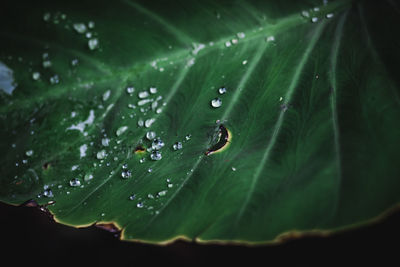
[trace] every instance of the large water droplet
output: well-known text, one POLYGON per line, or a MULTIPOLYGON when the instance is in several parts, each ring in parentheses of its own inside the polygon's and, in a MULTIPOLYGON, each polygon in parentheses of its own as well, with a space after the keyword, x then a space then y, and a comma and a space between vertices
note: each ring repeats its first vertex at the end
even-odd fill
POLYGON ((128 126, 122 126, 118 128, 116 132, 116 136, 119 136, 123 134, 128 128, 128 126))
POLYGON ((81 185, 81 184, 80 180, 78 178, 75 178, 71 179, 69 183, 71 185, 69 186, 76 187, 81 185))
POLYGON ((156 137, 156 133, 154 131, 150 131, 146 133, 146 138, 151 141, 152 140, 156 137))
POLYGON ((150 158, 155 161, 161 160, 162 158, 161 152, 159 151, 154 151, 150 154, 150 158))
POLYGON ((150 87, 149 90, 151 94, 156 94, 157 92, 157 88, 155 87, 150 87))
POLYGON ((183 147, 181 142, 175 142, 177 143, 173 144, 173 148, 175 151, 178 150, 182 149, 182 147, 183 147))
POLYGON ((137 105, 138 103, 138 106, 142 106, 152 101, 151 99, 144 99, 139 101, 138 101, 137 105))
POLYGON ((211 106, 215 108, 221 107, 222 103, 222 100, 220 98, 216 98, 212 100, 211 101, 211 106))
POLYGON ((75 23, 74 25, 73 23, 73 27, 75 31, 81 34, 86 32, 87 28, 85 24, 83 23, 75 23))
POLYGON ((153 150, 159 150, 163 147, 164 147, 165 144, 164 143, 160 138, 155 139, 152 143, 152 146, 151 146, 153 150))
POLYGON ((149 96, 149 93, 146 91, 142 91, 138 93, 138 97, 141 99, 145 98, 149 96))
POLYGON ((98 39, 96 38, 92 38, 94 39, 90 39, 88 42, 88 46, 90 50, 93 50, 97 48, 99 44, 98 39))
POLYGON ((131 177, 132 176, 132 172, 129 170, 125 170, 121 172, 121 176, 123 179, 127 179, 131 177))
POLYGON ((155 122, 155 119, 153 118, 149 119, 148 118, 145 122, 145 127, 148 128, 155 122))

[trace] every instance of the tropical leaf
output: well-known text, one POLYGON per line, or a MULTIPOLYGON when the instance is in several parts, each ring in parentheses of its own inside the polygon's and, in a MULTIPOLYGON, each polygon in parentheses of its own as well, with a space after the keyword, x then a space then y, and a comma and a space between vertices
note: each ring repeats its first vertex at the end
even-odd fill
POLYGON ((123 239, 163 243, 180 237, 202 241, 237 241, 255 243, 274 241, 286 232, 327 232, 367 222, 399 203, 400 169, 398 159, 400 129, 396 125, 400 118, 399 99, 399 38, 395 28, 399 23, 399 6, 393 1, 278 1, 178 1, 136 2, 127 0, 111 4, 107 1, 80 1, 79 5, 49 2, 39 6, 34 2, 9 1, 1 11, 0 117, 1 157, 0 199, 6 203, 19 204, 32 200, 47 208, 58 222, 74 226, 109 223, 121 230, 123 239))

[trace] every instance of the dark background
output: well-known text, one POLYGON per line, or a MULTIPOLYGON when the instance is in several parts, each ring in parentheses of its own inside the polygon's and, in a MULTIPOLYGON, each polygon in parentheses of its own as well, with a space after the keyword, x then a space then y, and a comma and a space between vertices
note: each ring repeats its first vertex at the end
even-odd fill
POLYGON ((324 266, 333 262, 346 265, 351 261, 358 262, 378 259, 380 263, 388 262, 397 265, 399 261, 400 219, 400 211, 393 212, 378 222, 354 230, 341 232, 327 237, 308 237, 288 241, 280 245, 249 246, 229 245, 203 245, 192 242, 178 241, 169 245, 161 246, 121 241, 112 233, 92 226, 84 229, 78 229, 53 222, 49 216, 38 208, 26 207, 16 207, 0 203, 0 237, 1 243, 0 256, 1 262, 17 266, 21 264, 30 264, 30 266, 50 266, 63 264, 72 265, 90 264, 89 266, 107 265, 116 266, 146 266, 156 264, 160 266, 167 266, 171 264, 203 266, 218 264, 224 266, 230 265, 234 263, 247 266, 255 264, 265 266, 280 266, 288 262, 294 262, 294 266, 316 264, 324 266))

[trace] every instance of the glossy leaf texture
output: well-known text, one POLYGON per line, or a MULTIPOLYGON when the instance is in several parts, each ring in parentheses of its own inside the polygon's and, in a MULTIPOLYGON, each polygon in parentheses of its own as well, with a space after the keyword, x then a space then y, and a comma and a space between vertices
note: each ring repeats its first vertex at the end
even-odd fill
POLYGON ((398 204, 400 199, 399 84, 399 3, 392 1, 125 1, 112 2, 106 1, 55 2, 9 1, 1 11, 0 54, 3 89, 0 93, 0 135, 1 139, 0 198, 5 203, 20 204, 31 199, 48 208, 58 222, 74 226, 111 223, 122 229, 122 239, 162 243, 181 237, 193 240, 257 243, 271 242, 290 232, 328 232, 367 222, 398 204))

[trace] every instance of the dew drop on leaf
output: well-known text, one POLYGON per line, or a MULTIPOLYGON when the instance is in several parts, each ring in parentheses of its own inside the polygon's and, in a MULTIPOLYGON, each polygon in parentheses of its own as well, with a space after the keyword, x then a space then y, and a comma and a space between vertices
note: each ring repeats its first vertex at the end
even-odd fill
POLYGON ((97 153, 96 155, 97 159, 104 159, 107 155, 106 151, 104 150, 102 150, 98 152, 97 153))
POLYGON ((157 88, 155 87, 150 87, 149 90, 151 94, 156 94, 157 92, 157 88))
POLYGON ((215 108, 221 107, 222 103, 222 100, 219 98, 213 98, 215 99, 211 100, 211 105, 214 109, 215 108))
POLYGON ((79 179, 78 178, 74 178, 72 179, 71 179, 69 183, 71 185, 69 186, 76 187, 77 187, 81 185, 81 183, 79 179))
POLYGON ((155 161, 161 160, 162 158, 161 152, 159 151, 154 151, 150 154, 150 158, 155 161))
POLYGON ((221 95, 226 93, 226 91, 227 91, 225 87, 222 87, 218 89, 219 94, 221 94, 221 95))
POLYGON ((142 91, 138 93, 138 97, 141 99, 145 98, 149 96, 149 93, 146 91, 142 91))
POLYGON ((128 126, 122 126, 118 128, 116 132, 116 136, 119 136, 123 134, 128 128, 128 126))
POLYGON ((35 81, 40 79, 40 75, 41 76, 39 72, 33 72, 32 75, 32 79, 35 80, 35 81))
POLYGON ((183 147, 181 142, 175 142, 177 143, 173 144, 173 149, 176 151, 182 149, 182 147, 183 147))
POLYGON ((83 23, 75 23, 74 22, 73 27, 76 32, 81 34, 86 32, 87 28, 85 24, 83 23))
POLYGON ((152 142, 152 146, 151 146, 153 150, 159 150, 163 147, 164 147, 165 144, 164 143, 161 139, 158 138, 156 139, 152 142))
POLYGON ((127 179, 131 177, 132 176, 132 172, 129 170, 125 170, 121 172, 121 176, 123 179, 127 179))
POLYGON ((26 154, 25 152, 26 156, 28 156, 29 157, 33 155, 34 151, 33 153, 33 150, 28 150, 27 152, 26 150, 26 154))
POLYGON ((96 38, 92 38, 94 39, 90 39, 88 42, 88 46, 90 50, 93 50, 97 48, 99 44, 98 39, 96 38))
POLYGON ((154 131, 150 131, 146 133, 146 138, 151 141, 152 140, 156 137, 156 133, 154 131))
POLYGON ((138 202, 136 206, 138 207, 136 208, 143 208, 144 206, 145 205, 141 202, 138 202))

